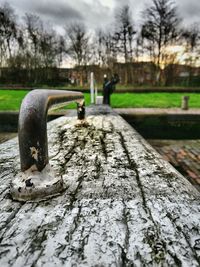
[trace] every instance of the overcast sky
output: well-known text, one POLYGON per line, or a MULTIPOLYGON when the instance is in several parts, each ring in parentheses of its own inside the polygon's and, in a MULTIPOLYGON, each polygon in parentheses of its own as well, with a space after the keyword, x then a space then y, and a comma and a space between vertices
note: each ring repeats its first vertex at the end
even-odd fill
MULTIPOLYGON (((131 8, 135 24, 138 24, 139 20, 141 20, 141 11, 152 2, 149 0, 81 0, 6 0, 14 9, 17 15, 21 17, 26 13, 32 13, 37 14, 44 20, 49 22, 57 28, 61 30, 64 26, 70 23, 70 22, 79 20, 84 22, 89 28, 94 29, 98 27, 101 27, 109 29, 108 25, 112 23, 112 19, 114 15, 116 9, 125 4, 129 4, 131 8)), ((173 0, 178 7, 179 14, 183 19, 184 24, 188 25, 196 22, 200 22, 200 0, 173 0)), ((5 3, 5 0, 0 0, 0 4, 5 3)))

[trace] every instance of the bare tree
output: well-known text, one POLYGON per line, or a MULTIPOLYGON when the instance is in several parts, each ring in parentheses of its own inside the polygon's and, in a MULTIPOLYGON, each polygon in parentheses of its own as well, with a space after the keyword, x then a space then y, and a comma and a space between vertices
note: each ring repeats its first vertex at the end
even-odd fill
POLYGON ((31 57, 33 57, 34 63, 34 69, 35 69, 39 66, 40 56, 39 58, 40 39, 41 33, 43 30, 43 23, 39 16, 32 14, 28 14, 26 13, 24 18, 25 20, 27 35, 27 48, 29 52, 31 57))
POLYGON ((40 32, 39 41, 39 47, 40 65, 43 67, 48 68, 55 67, 59 66, 62 62, 63 52, 64 54, 65 48, 65 43, 63 37, 57 34, 54 29, 48 27, 44 27, 42 32, 40 32))
POLYGON ((96 40, 95 44, 96 50, 96 58, 99 65, 105 67, 110 67, 112 68, 113 63, 117 61, 117 55, 118 51, 117 50, 117 46, 116 41, 114 37, 114 33, 111 31, 108 33, 105 32, 101 30, 98 30, 96 34, 96 40))
POLYGON ((115 40, 117 41, 118 47, 118 52, 122 54, 124 58, 125 63, 126 63, 133 60, 133 37, 136 33, 135 29, 134 31, 133 23, 131 17, 131 13, 128 5, 125 5, 117 12, 116 17, 116 23, 115 40))
MULTIPOLYGON (((38 16, 31 14, 25 14, 24 23, 19 23, 12 8, 7 4, 0 6, 0 67, 9 67, 11 71, 7 73, 6 79, 16 81, 21 78, 27 82, 34 82, 36 83, 45 79, 51 79, 50 75, 54 75, 55 71, 50 69, 60 66, 65 52, 65 42, 63 37, 57 34, 49 24, 45 24, 38 16)), ((0 77, 2 73, 0 68, 0 77)))
POLYGON ((1 7, 0 8, 0 60, 1 66, 4 64, 6 64, 6 60, 10 57, 12 56, 11 42, 12 43, 16 41, 17 32, 16 27, 16 17, 14 11, 7 2, 1 7))
POLYGON ((198 51, 200 44, 200 31, 199 27, 197 23, 196 23, 192 25, 187 29, 183 30, 182 36, 185 41, 185 51, 188 55, 188 61, 191 66, 195 66, 197 61, 199 57, 199 51, 198 51))
POLYGON ((105 33, 100 29, 98 29, 96 33, 96 34, 94 42, 95 42, 94 46, 96 49, 96 59, 99 66, 105 66, 106 64, 106 59, 105 38, 105 33))
POLYGON ((66 45, 65 40, 63 36, 59 35, 57 39, 57 51, 58 65, 60 68, 62 61, 63 63, 63 58, 66 53, 66 45))
POLYGON ((200 49, 199 51, 200 45, 200 31, 199 27, 197 23, 196 23, 186 28, 188 29, 183 30, 182 36, 183 41, 185 41, 185 49, 184 53, 186 56, 186 57, 185 61, 188 66, 189 64, 189 75, 187 81, 188 85, 190 84, 192 80, 193 72, 192 68, 197 66, 197 63, 200 57, 200 49))
POLYGON ((57 67, 60 63, 62 59, 61 56, 61 43, 62 45, 61 39, 53 29, 50 25, 44 23, 40 18, 41 17, 31 14, 26 14, 25 19, 25 26, 26 30, 24 36, 24 59, 27 64, 26 68, 29 72, 29 76, 30 76, 32 80, 34 76, 34 82, 37 83, 41 78, 41 72, 39 69, 44 68, 43 77, 48 77, 48 69, 53 67, 57 67))
POLYGON ((64 29, 66 29, 67 42, 68 46, 68 51, 71 56, 75 61, 78 66, 86 64, 88 58, 89 50, 89 37, 86 31, 84 24, 80 23, 74 23, 64 29))
POLYGON ((180 32, 179 27, 180 20, 178 16, 176 7, 172 1, 168 0, 152 0, 152 5, 146 9, 143 13, 144 21, 142 27, 142 36, 145 41, 147 41, 147 45, 151 54, 154 58, 154 62, 160 67, 165 57, 166 49, 167 47, 175 42, 179 36, 180 32))

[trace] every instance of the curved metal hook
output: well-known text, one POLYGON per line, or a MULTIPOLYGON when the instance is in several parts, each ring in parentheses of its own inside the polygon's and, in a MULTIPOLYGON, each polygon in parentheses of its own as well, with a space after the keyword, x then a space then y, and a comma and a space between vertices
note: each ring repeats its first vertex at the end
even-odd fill
POLYGON ((19 117, 18 130, 19 145, 21 168, 21 173, 13 182, 11 191, 14 199, 27 200, 34 198, 39 195, 47 195, 60 191, 63 186, 62 180, 54 177, 51 173, 49 164, 48 151, 47 128, 47 114, 50 107, 62 103, 69 103, 75 101, 77 104, 78 119, 84 119, 85 115, 84 98, 83 94, 79 92, 75 92, 59 90, 48 90, 38 89, 32 91, 26 95, 21 105, 19 117))
POLYGON ((82 93, 76 92, 57 90, 46 90, 38 89, 34 90, 27 94, 22 103, 19 116, 18 131, 19 145, 21 165, 21 171, 23 172, 30 168, 31 166, 35 165, 38 171, 42 171, 49 161, 48 158, 47 125, 47 117, 48 109, 54 105, 62 103, 70 102, 74 101, 78 103, 78 118, 83 120, 84 116, 84 97, 82 93))

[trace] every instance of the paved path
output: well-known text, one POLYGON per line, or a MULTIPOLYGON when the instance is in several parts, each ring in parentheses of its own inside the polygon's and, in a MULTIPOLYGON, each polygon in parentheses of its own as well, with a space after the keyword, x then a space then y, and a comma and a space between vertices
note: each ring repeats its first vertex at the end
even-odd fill
POLYGON ((163 156, 163 158, 169 162, 180 172, 193 184, 200 190, 200 139, 198 140, 149 140, 150 144, 163 156))
POLYGON ((157 115, 164 114, 168 114, 173 115, 171 114, 189 115, 200 115, 200 109, 195 109, 183 110, 179 108, 159 109, 161 108, 115 108, 117 109, 113 109, 119 114, 133 114, 137 115, 144 114, 152 114, 157 115))

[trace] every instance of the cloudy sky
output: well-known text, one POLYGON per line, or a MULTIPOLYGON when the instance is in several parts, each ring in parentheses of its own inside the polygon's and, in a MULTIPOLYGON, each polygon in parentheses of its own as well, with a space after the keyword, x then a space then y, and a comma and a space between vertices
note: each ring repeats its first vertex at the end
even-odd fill
MULTIPOLYGON (((70 22, 79 20, 84 22, 89 28, 94 29, 98 27, 107 28, 109 24, 112 24, 112 20, 115 12, 121 5, 128 4, 130 5, 135 23, 136 24, 140 23, 141 17, 141 12, 145 7, 151 3, 151 0, 82 0, 6 0, 14 9, 17 15, 21 17, 26 13, 32 13, 37 14, 44 20, 51 23, 53 25, 59 30, 62 30, 63 26, 69 24, 70 22)), ((196 22, 200 22, 200 0, 174 0, 174 1, 178 8, 181 17, 184 18, 183 23, 187 25, 196 22)), ((4 0, 0 0, 0 5, 6 2, 4 0)))

